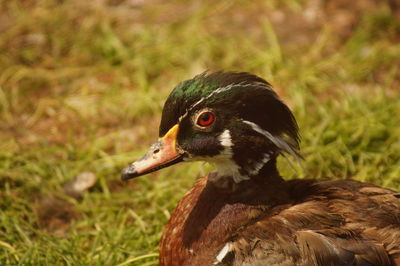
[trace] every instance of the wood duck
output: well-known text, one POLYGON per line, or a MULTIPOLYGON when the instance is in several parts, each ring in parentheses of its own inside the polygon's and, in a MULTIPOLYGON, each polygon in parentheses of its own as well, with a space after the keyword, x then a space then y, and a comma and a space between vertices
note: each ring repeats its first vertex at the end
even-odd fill
POLYGON ((172 92, 165 103, 159 132, 160 138, 142 158, 126 167, 121 174, 123 180, 140 176, 183 161, 206 161, 216 165, 216 170, 201 178, 183 197, 169 220, 160 243, 160 265, 400 265, 400 193, 373 185, 349 180, 332 181, 310 180, 283 180, 275 166, 278 155, 300 158, 298 127, 292 112, 279 98, 267 81, 250 73, 228 72, 202 73, 179 84, 172 92))

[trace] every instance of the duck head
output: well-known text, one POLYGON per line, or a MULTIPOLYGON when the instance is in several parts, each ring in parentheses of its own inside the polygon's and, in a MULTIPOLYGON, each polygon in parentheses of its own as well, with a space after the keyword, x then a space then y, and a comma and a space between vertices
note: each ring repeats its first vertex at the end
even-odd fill
POLYGON ((298 159, 299 140, 298 127, 294 117, 289 108, 281 101, 268 82, 257 76, 243 72, 221 72, 209 73, 205 72, 181 83, 173 90, 164 105, 159 132, 160 138, 142 158, 131 164, 123 170, 121 177, 124 180, 140 176, 183 161, 206 161, 215 165, 218 176, 230 177, 237 183, 255 176, 259 175, 261 170, 268 164, 275 166, 277 155, 291 154, 298 159))

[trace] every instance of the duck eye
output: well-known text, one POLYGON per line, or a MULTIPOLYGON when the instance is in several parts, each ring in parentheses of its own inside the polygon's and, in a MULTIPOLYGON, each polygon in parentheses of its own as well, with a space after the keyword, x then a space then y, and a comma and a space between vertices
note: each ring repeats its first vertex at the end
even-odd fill
POLYGON ((214 114, 211 112, 207 111, 202 113, 198 116, 196 124, 201 127, 207 127, 214 123, 215 118, 214 114))

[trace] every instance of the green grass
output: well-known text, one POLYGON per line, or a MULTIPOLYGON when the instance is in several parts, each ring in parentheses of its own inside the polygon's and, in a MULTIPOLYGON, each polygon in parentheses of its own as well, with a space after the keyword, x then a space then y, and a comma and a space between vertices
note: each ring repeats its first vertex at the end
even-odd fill
POLYGON ((340 179, 351 178, 400 190, 400 21, 385 3, 358 13, 354 26, 349 26, 350 34, 339 28, 327 9, 324 23, 319 19, 311 23, 302 17, 311 6, 307 1, 269 1, 265 4, 250 4, 245 1, 199 2, 171 1, 152 1, 134 5, 134 1, 96 1, 91 4, 81 1, 38 0, 34 1, 2 1, 0 8, 0 265, 156 265, 159 239, 164 225, 177 202, 198 176, 209 171, 210 166, 201 164, 183 164, 125 183, 119 181, 119 173, 123 167, 141 155, 156 138, 163 102, 177 83, 207 69, 250 71, 269 80, 294 111, 301 129, 304 171, 299 167, 295 173, 283 159, 279 165, 285 177, 340 179), (81 201, 64 195, 62 184, 79 174, 87 171, 95 173, 98 179, 96 185, 85 193, 81 201), (286 15, 287 23, 273 18, 279 11, 286 15), (42 215, 53 205, 59 210, 42 215))

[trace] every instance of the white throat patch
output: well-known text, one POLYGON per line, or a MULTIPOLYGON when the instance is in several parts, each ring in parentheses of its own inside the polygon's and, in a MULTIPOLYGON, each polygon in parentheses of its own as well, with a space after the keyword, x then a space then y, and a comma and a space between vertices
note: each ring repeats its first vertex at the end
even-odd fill
POLYGON ((239 183, 245 180, 249 180, 251 176, 257 175, 262 168, 271 158, 271 153, 264 153, 262 159, 258 162, 250 169, 244 169, 249 175, 244 175, 240 173, 240 168, 233 159, 233 152, 232 148, 234 145, 231 136, 230 132, 227 128, 218 138, 219 142, 225 148, 219 155, 211 157, 205 157, 201 159, 215 165, 217 174, 212 176, 212 181, 217 181, 224 177, 231 177, 235 183, 239 183))
POLYGON ((216 174, 215 176, 217 180, 221 177, 228 176, 232 177, 235 183, 238 183, 244 180, 249 180, 250 178, 249 176, 240 174, 239 170, 239 166, 236 164, 232 158, 233 154, 232 148, 234 144, 233 144, 230 132, 227 128, 218 138, 219 142, 225 148, 220 154, 211 158, 206 158, 209 162, 216 165, 217 176, 216 174))

